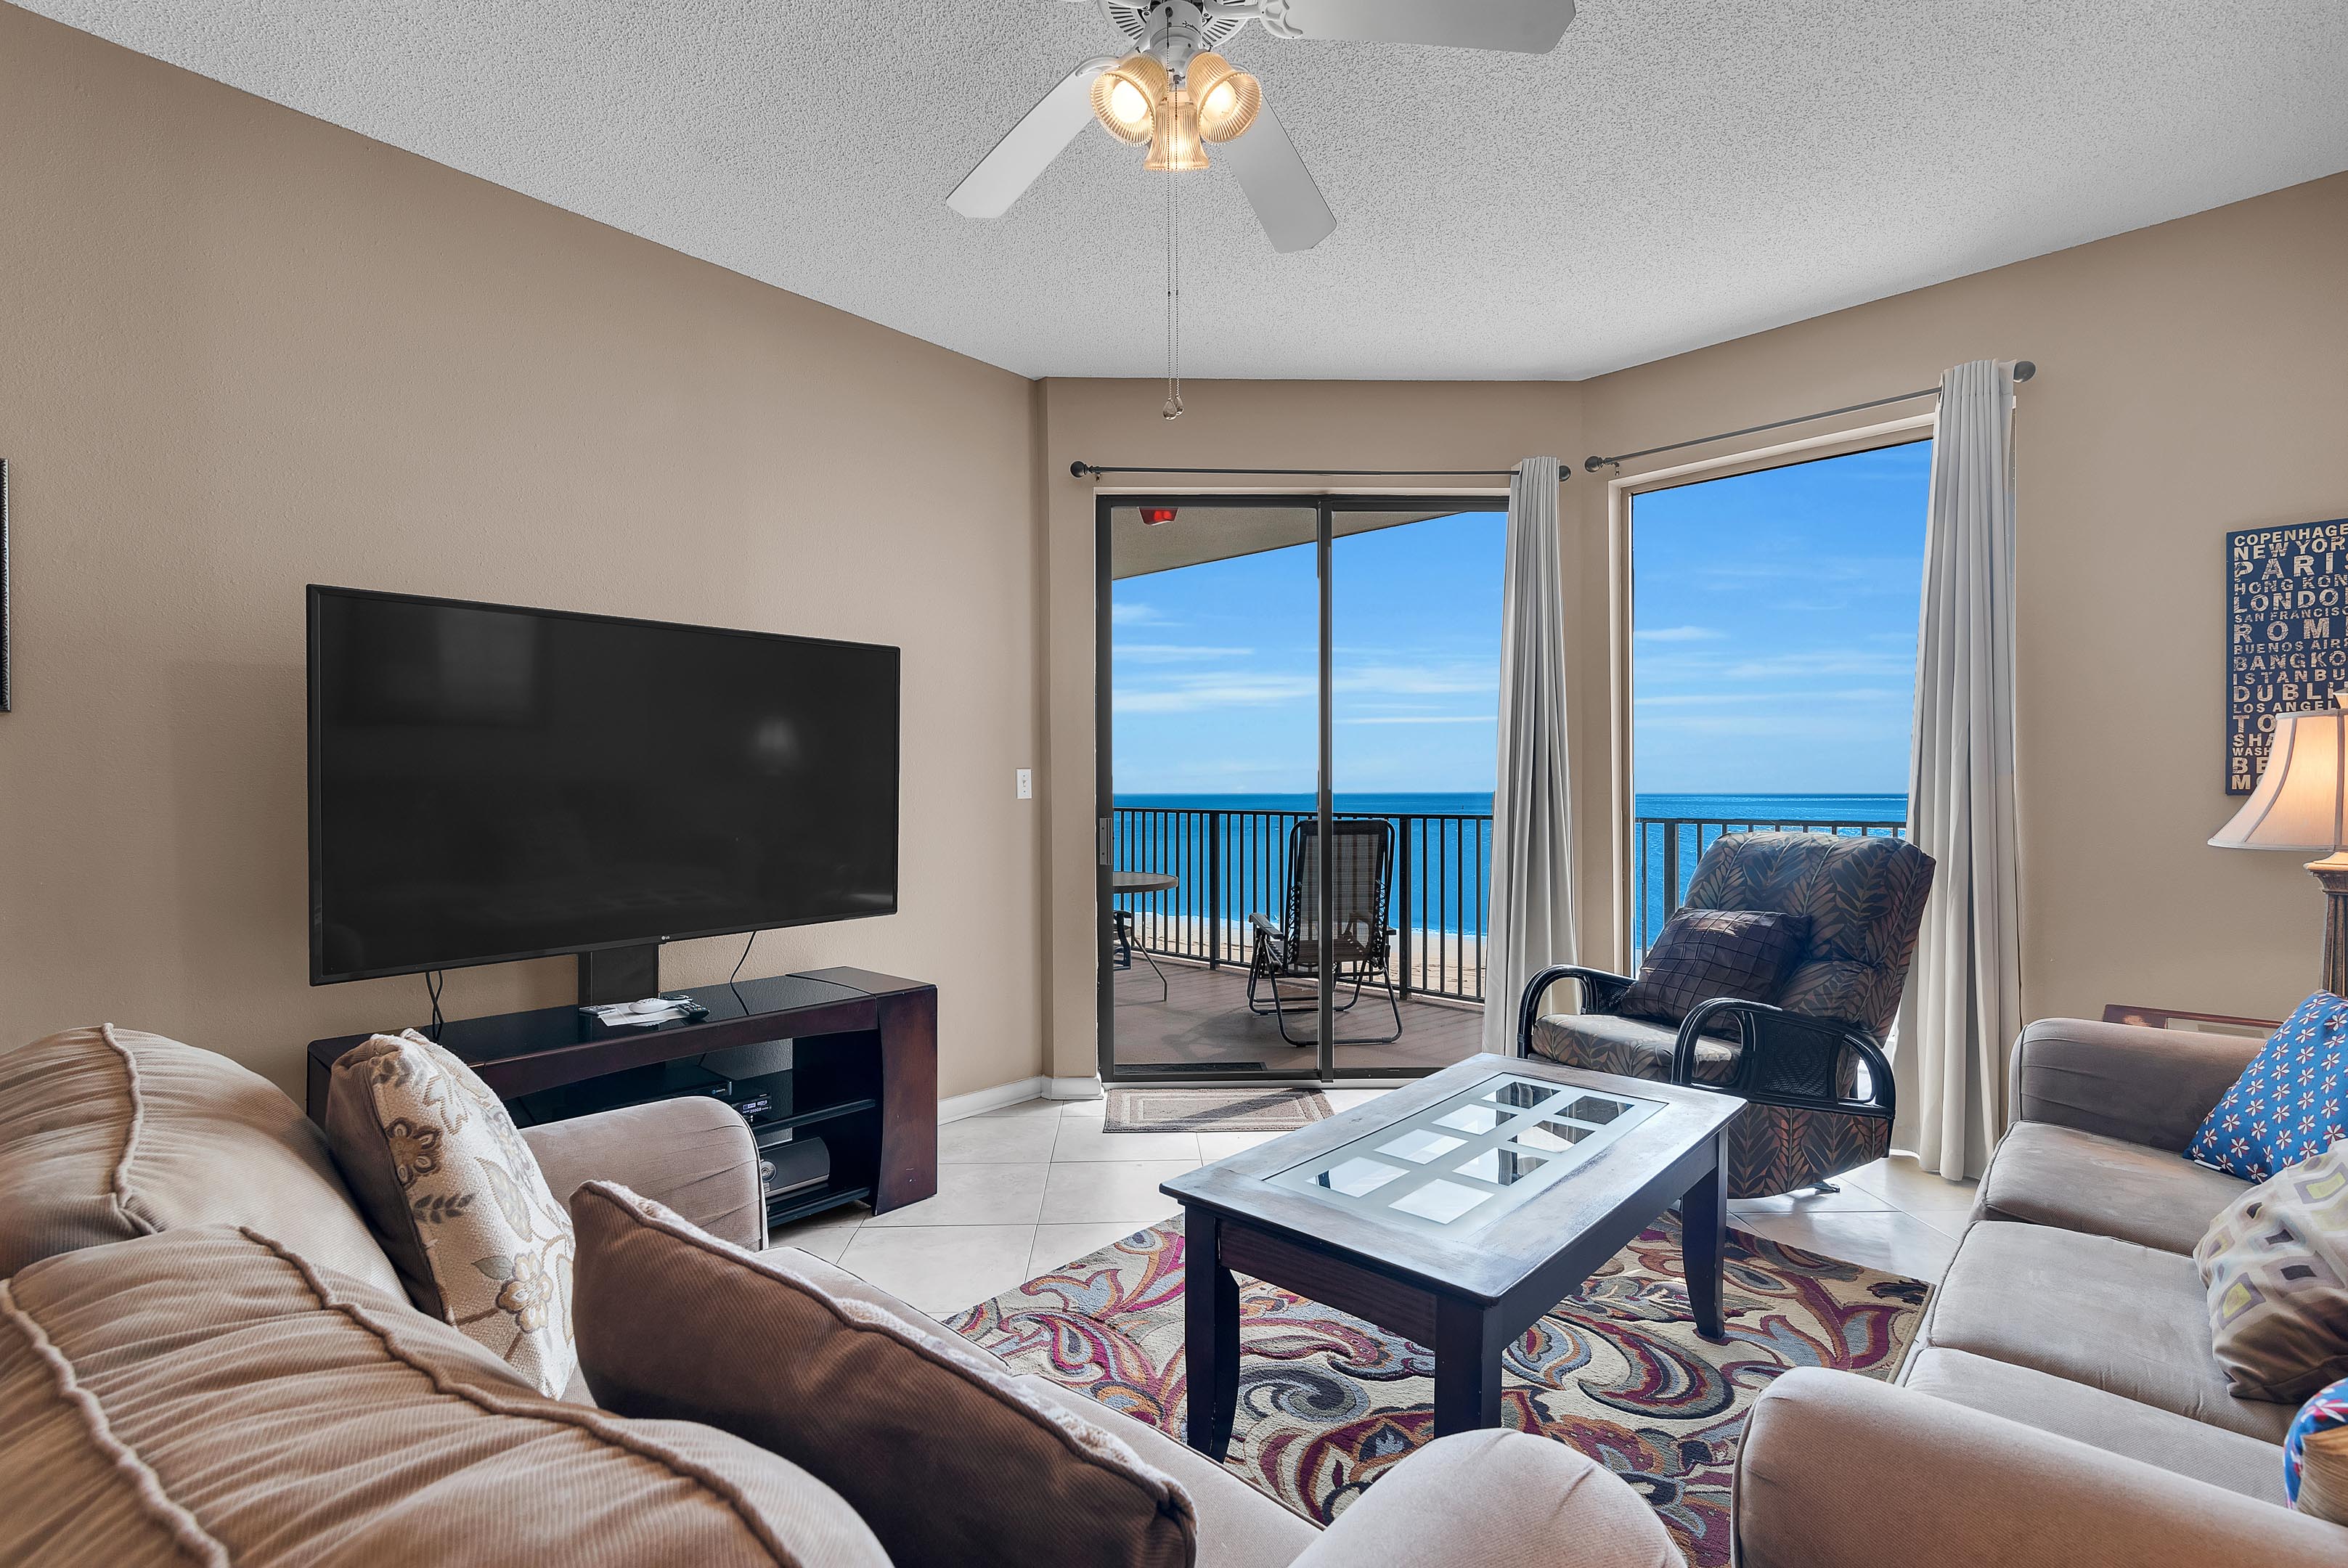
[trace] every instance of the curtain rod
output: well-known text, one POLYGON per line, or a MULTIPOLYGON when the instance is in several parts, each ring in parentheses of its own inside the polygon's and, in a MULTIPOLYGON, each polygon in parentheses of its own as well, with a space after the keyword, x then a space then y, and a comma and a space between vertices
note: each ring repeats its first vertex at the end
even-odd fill
MULTIPOLYGON (((1817 413, 1606 457, 1591 456, 1585 460, 1585 468, 1593 473, 1604 466, 1719 441, 1747 436, 1895 404, 1940 395, 1940 386, 1936 386, 1817 413)), ((2017 384, 2031 380, 2036 372, 2034 361, 2021 360, 2014 364, 2014 379, 2017 384)))
MULTIPOLYGON (((1078 461, 1070 464, 1070 473, 1075 478, 1101 477, 1112 475, 1196 475, 1242 477, 1384 477, 1445 478, 1456 477, 1513 478, 1516 470, 1381 470, 1334 468, 1303 469, 1133 466, 1103 466, 1078 461)), ((1560 463, 1560 483, 1570 477, 1570 465, 1560 463)))

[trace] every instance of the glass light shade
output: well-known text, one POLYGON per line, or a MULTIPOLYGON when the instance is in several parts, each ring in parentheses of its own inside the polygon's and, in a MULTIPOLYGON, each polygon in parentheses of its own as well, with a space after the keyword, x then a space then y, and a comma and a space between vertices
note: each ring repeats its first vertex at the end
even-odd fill
POLYGON ((1169 77, 1163 65, 1149 55, 1134 55, 1104 71, 1094 82, 1091 97, 1096 117, 1111 134, 1130 145, 1141 145, 1152 139, 1158 108, 1169 88, 1169 77))
POLYGON ((1171 87, 1158 107, 1150 154, 1144 166, 1146 171, 1189 172, 1203 170, 1210 167, 1200 138, 1198 108, 1186 86, 1171 87))
POLYGON ((1186 83, 1198 106, 1201 138, 1213 145, 1231 141, 1244 134, 1251 127, 1262 105, 1260 83, 1251 75, 1236 69, 1220 56, 1206 52, 1192 58, 1186 83))
POLYGON ((2263 771, 2252 793, 2235 815, 2209 843, 2213 846, 2334 853, 2348 843, 2348 712, 2334 709, 2277 715, 2263 771))

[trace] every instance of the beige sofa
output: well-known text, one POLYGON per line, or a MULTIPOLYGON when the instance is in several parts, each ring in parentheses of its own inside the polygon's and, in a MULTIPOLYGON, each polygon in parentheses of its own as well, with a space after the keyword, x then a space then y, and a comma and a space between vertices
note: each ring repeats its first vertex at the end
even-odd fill
POLYGON ((2256 1040, 2057 1019, 2024 1031, 2013 1059, 2010 1102, 2017 1120, 1994 1152, 1971 1222, 1895 1387, 1845 1373, 1801 1369, 1781 1378, 1755 1403, 1741 1453, 1735 1506, 1737 1560, 1750 1568, 1859 1568, 1863 1565, 2142 1563, 2348 1565, 2348 1531, 2286 1508, 2280 1443, 2296 1410, 2288 1405, 2232 1398, 2215 1357, 2193 1245, 2247 1184, 2184 1161, 2179 1153, 2260 1046, 2256 1040))
MULTIPOLYGON (((582 1384, 564 1401, 544 1399, 486 1351, 407 1305, 390 1266, 343 1189, 319 1132, 275 1088, 222 1058, 148 1034, 78 1030, 0 1055, 0 1563, 870 1563, 880 1551, 844 1501, 808 1473, 713 1430, 678 1421, 625 1421, 597 1411, 582 1384)), ((1629 1488, 1572 1449, 1518 1433, 1479 1432, 1442 1440, 1404 1461, 1324 1532, 1155 1430, 1048 1385, 1035 1384, 1179 1481, 1197 1508, 1199 1563, 1216 1568, 1574 1565, 1660 1568, 1679 1561, 1653 1514, 1629 1488)), ((523 1131, 557 1198, 598 1177, 630 1185, 726 1240, 764 1247, 756 1150, 744 1124, 723 1104, 685 1098, 523 1131)), ((1004 1507, 1024 1505, 1017 1476, 1004 1476, 1004 1507)), ((918 1456, 908 1455, 908 1506, 918 1506, 918 1456)), ((745 1354, 742 1345, 710 1345, 713 1358, 745 1354)))

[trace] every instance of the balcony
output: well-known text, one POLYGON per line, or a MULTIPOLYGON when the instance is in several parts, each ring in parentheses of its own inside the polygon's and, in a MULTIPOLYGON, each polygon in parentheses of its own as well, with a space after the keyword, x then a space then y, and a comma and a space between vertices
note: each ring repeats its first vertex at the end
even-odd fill
MULTIPOLYGON (((1111 825, 1111 863, 1120 870, 1171 877, 1171 887, 1118 897, 1116 906, 1129 914, 1134 961, 1114 971, 1114 1040, 1120 1072, 1218 1074, 1312 1070, 1313 1051, 1286 1043, 1273 1020, 1250 1011, 1246 997, 1251 915, 1262 914, 1278 924, 1288 893, 1289 837, 1304 812, 1218 808, 1117 807, 1111 825)), ((1365 989, 1353 1009, 1337 1016, 1335 1059, 1340 1070, 1406 1072, 1441 1067, 1480 1050, 1487 977, 1485 955, 1492 825, 1489 814, 1403 814, 1385 816, 1395 828, 1395 859, 1388 891, 1392 932, 1389 955, 1403 1030, 1395 1041, 1361 1042, 1393 1028, 1383 991, 1365 989)), ((1631 881, 1633 948, 1642 955, 1683 900, 1704 849, 1725 833, 1768 830, 1899 836, 1903 826, 1881 821, 1641 817, 1632 820, 1631 881)), ((1290 1033, 1310 1040, 1318 1020, 1309 1012, 1290 1017, 1290 1033)))

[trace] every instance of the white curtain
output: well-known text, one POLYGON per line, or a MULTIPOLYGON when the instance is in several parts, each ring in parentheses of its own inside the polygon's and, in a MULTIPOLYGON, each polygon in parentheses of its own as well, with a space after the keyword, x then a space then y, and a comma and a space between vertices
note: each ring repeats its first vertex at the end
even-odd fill
POLYGON ((2000 1058, 2022 1023, 2014 785, 2013 608, 2015 525, 2012 365, 1982 360, 1953 367, 1943 376, 1931 469, 1914 714, 1908 826, 1911 837, 1937 864, 1901 1014, 1895 1070, 1900 1102, 1894 1143, 1917 1153, 1923 1165, 1954 1180, 1980 1175, 2002 1125, 2000 1058))
POLYGON ((1486 1051, 1513 1054, 1517 1010, 1525 980, 1544 965, 1576 961, 1567 718, 1564 620, 1559 526, 1559 462, 1552 456, 1522 461, 1511 482, 1503 590, 1502 645, 1483 1041, 1486 1051))

